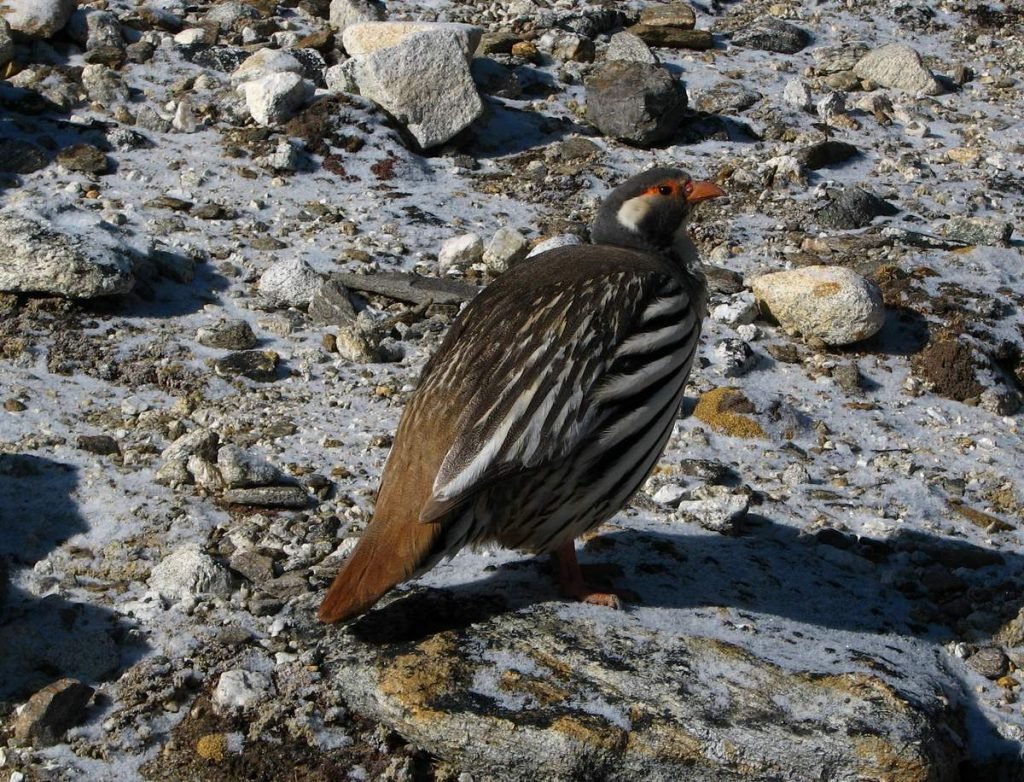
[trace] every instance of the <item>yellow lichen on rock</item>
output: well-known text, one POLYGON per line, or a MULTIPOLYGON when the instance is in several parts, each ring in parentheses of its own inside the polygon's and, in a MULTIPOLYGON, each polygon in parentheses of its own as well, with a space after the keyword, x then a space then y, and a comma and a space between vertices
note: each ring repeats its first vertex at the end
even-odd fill
POLYGON ((222 733, 212 733, 204 735, 197 740, 196 747, 196 751, 199 756, 206 760, 216 762, 221 762, 225 759, 228 748, 228 743, 227 736, 222 733))
POLYGON ((460 679, 461 663, 454 633, 449 631, 435 635, 417 644, 415 651, 397 657, 381 672, 380 687, 382 693, 401 702, 416 716, 424 716, 434 711, 431 704, 455 687, 460 679))

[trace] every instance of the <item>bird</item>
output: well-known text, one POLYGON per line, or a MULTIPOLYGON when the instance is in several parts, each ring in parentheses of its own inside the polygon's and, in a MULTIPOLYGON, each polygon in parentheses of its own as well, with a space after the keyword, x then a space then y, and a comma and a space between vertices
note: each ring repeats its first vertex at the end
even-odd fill
POLYGON ((363 614, 395 586, 425 572, 465 547, 498 546, 538 554, 551 552, 563 596, 589 603, 620 608, 620 595, 589 586, 576 559, 575 539, 618 513, 647 478, 667 444, 677 416, 707 310, 707 288, 696 247, 686 229, 696 203, 726 195, 712 180, 695 181, 682 168, 654 167, 623 181, 601 202, 591 227, 591 243, 552 248, 518 263, 487 286, 457 315, 436 353, 426 363, 416 389, 403 412, 382 475, 372 518, 328 590, 317 614, 324 623, 348 622, 363 614))

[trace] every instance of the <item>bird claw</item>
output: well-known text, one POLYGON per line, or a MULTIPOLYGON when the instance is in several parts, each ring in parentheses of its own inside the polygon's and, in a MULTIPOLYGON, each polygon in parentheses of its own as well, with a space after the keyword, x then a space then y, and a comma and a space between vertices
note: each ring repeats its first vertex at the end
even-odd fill
POLYGON ((613 593, 592 592, 576 598, 581 602, 593 605, 601 606, 617 610, 623 610, 623 603, 618 594, 613 593))
POLYGON ((625 592, 602 591, 590 586, 583 577, 583 569, 579 566, 571 539, 554 552, 554 559, 557 574, 563 596, 589 604, 602 606, 618 610, 623 609, 623 601, 634 599, 634 594, 625 592))

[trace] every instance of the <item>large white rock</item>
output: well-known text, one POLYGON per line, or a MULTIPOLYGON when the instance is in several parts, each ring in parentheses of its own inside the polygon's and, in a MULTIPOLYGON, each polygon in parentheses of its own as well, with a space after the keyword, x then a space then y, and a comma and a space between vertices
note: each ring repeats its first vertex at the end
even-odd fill
POLYGON ((930 95, 941 94, 944 90, 929 69, 925 67, 918 52, 905 44, 892 43, 870 51, 853 66, 854 73, 862 79, 869 79, 884 87, 901 90, 911 93, 922 93, 930 95))
POLYGON ((261 672, 241 669, 232 669, 222 673, 212 695, 212 700, 215 706, 223 712, 229 712, 251 708, 272 694, 274 689, 270 677, 261 672))
POLYGON ((230 488, 241 488, 279 484, 282 480, 282 475, 279 469, 265 460, 235 445, 227 445, 220 448, 217 455, 217 467, 226 486, 230 488))
POLYGON ((875 284, 849 269, 833 266, 811 266, 764 275, 753 279, 750 284, 755 297, 787 331, 800 333, 804 338, 816 338, 829 345, 843 345, 869 338, 880 330, 884 322, 885 312, 881 292, 875 284))
POLYGON ((272 264, 259 279, 258 287, 261 294, 275 304, 282 306, 307 307, 315 294, 323 283, 322 277, 300 258, 290 257, 272 264))
POLYGON ((491 272, 495 274, 504 273, 509 267, 525 258, 529 250, 529 243, 526 237, 518 231, 506 226, 498 229, 487 244, 483 254, 483 261, 491 272))
POLYGON ((27 37, 43 39, 48 38, 65 26, 77 6, 76 0, 10 0, 0 5, 0 12, 6 19, 13 31, 27 37))
POLYGON ((475 233, 468 233, 446 239, 442 244, 438 253, 438 264, 441 271, 445 272, 453 268, 462 268, 480 261, 483 255, 484 247, 481 237, 475 233))
POLYGON ((292 73, 301 74, 303 70, 302 65, 299 60, 284 50, 265 48, 255 52, 240 64, 230 76, 233 83, 241 83, 257 80, 276 73, 292 73))
POLYGON ((367 55, 382 49, 392 47, 407 41, 411 36, 423 33, 447 33, 456 37, 467 63, 471 60, 483 34, 483 29, 473 25, 458 23, 441 23, 414 21, 391 21, 387 22, 366 22, 353 24, 345 28, 342 34, 342 41, 345 51, 352 57, 367 55))
POLYGON ((351 73, 361 95, 377 103, 404 125, 423 149, 445 143, 473 122, 483 111, 483 104, 473 82, 459 37, 444 28, 412 34, 399 44, 351 59, 351 73))
POLYGON ((247 106, 254 120, 261 125, 270 126, 282 124, 292 117, 305 103, 313 92, 313 87, 298 74, 290 72, 278 72, 241 84, 238 89, 244 93, 247 106))
POLYGON ((167 600, 177 601, 202 595, 225 597, 229 596, 231 591, 231 578, 226 568, 215 561, 195 544, 185 544, 170 554, 153 568, 149 581, 150 587, 167 600))
POLYGON ((335 30, 343 31, 353 24, 383 20, 384 12, 380 3, 369 0, 331 0, 329 10, 329 23, 335 30))
POLYGON ((813 104, 812 94, 808 85, 802 80, 798 78, 788 80, 784 88, 782 98, 784 102, 800 110, 808 110, 813 104))
POLYGON ((78 210, 17 211, 11 208, 0 211, 0 291, 49 293, 73 298, 86 298, 127 293, 135 284, 134 261, 140 257, 139 249, 128 244, 115 228, 91 213, 78 210))

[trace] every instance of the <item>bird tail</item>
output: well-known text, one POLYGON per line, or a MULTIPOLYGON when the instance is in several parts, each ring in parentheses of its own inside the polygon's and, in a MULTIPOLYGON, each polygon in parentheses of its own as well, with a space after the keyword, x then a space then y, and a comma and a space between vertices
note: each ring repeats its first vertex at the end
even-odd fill
POLYGON ((413 576, 427 560, 441 531, 440 523, 426 523, 418 521, 383 519, 378 516, 373 520, 336 577, 318 611, 318 618, 325 623, 340 622, 354 618, 370 609, 376 602, 395 586, 413 576))

